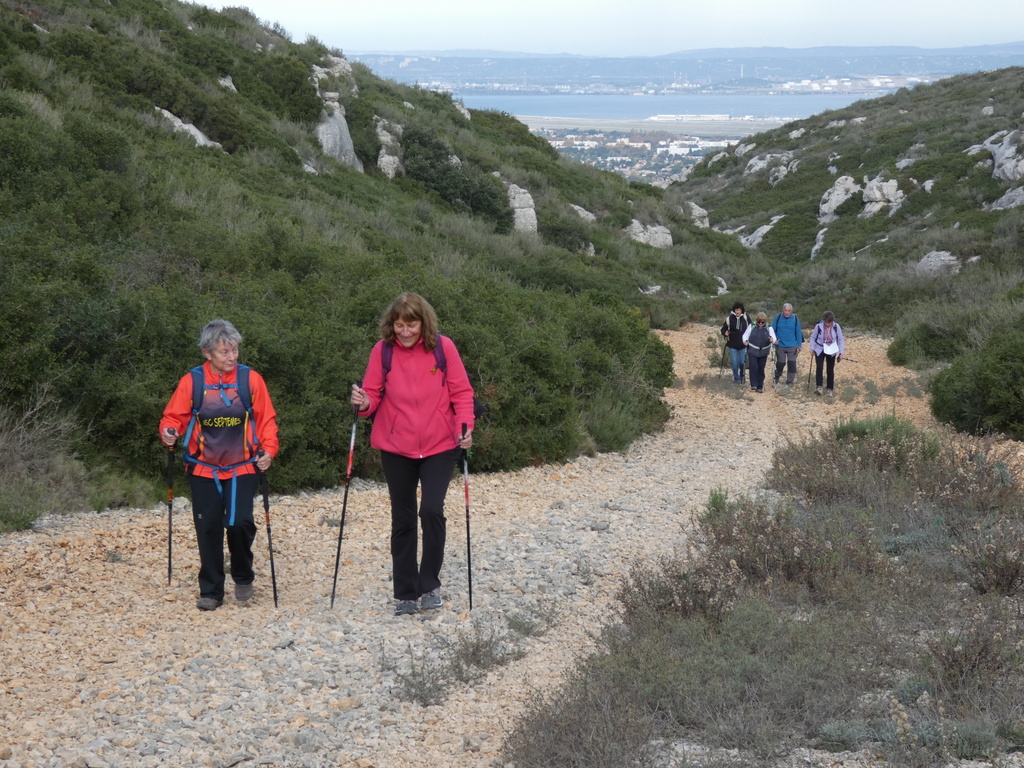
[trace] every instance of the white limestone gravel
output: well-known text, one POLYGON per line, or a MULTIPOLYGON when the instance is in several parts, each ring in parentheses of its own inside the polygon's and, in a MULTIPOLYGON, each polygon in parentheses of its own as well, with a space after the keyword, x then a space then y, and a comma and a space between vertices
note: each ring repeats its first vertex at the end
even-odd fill
MULTIPOLYGON (((34 530, 0 536, 0 766, 7 768, 148 768, 152 766, 241 766, 430 768, 496 765, 503 739, 532 693, 553 685, 614 615, 616 586, 632 564, 682 545, 692 520, 716 487, 740 494, 758 486, 777 442, 813 433, 840 415, 892 412, 928 423, 925 400, 903 397, 823 401, 802 388, 735 398, 703 387, 693 376, 718 375, 708 366, 710 327, 689 326, 681 331, 659 333, 675 349, 678 384, 664 394, 675 412, 664 432, 638 440, 626 453, 584 457, 567 464, 470 477, 474 609, 468 611, 463 480, 456 475, 448 499, 449 540, 444 574, 445 607, 429 615, 395 618, 390 600, 387 497, 384 487, 357 479, 351 484, 335 608, 329 605, 343 491, 272 497, 272 518, 280 608, 273 608, 262 516, 258 515, 256 595, 247 605, 229 599, 214 613, 195 610, 195 541, 185 500, 175 502, 173 581, 166 584, 166 507, 47 518, 34 530), (524 655, 471 683, 454 683, 444 705, 421 706, 398 695, 413 660, 423 669, 440 659, 451 640, 475 631, 507 631, 506 615, 531 608, 557 612, 557 623, 545 634, 524 640, 524 655)), ((889 383, 913 382, 913 374, 887 365, 882 338, 853 336, 847 353, 859 361, 839 366, 839 387, 858 376, 889 383)))

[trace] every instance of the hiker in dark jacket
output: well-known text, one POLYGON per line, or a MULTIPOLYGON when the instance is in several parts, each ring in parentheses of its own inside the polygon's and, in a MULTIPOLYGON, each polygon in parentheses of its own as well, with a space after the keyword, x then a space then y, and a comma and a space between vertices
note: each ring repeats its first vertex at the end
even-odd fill
POLYGON ((787 372, 785 385, 791 387, 795 380, 797 372, 797 357, 802 347, 803 341, 802 329, 799 317, 794 314, 792 304, 786 303, 780 313, 776 315, 772 321, 771 326, 777 339, 776 358, 776 363, 774 375, 774 383, 777 387, 784 368, 787 372))
POLYGON ((753 325, 749 325, 743 336, 743 341, 746 346, 750 377, 750 386, 753 391, 763 393, 766 364, 771 347, 777 341, 773 329, 767 325, 767 315, 763 312, 759 312, 753 325))
POLYGON ((213 320, 202 329, 198 345, 206 359, 195 379, 191 372, 182 377, 165 409, 159 427, 161 441, 171 447, 180 437, 184 437, 186 466, 192 498, 193 516, 200 558, 198 609, 215 611, 223 602, 225 591, 224 542, 226 533, 236 599, 243 602, 252 598, 254 578, 252 544, 257 533, 252 508, 258 481, 257 471, 267 471, 279 448, 276 413, 263 378, 256 372, 238 364, 238 347, 243 337, 227 320, 213 320))
POLYGON ((730 315, 726 317, 721 329, 721 334, 727 339, 726 343, 729 353, 734 383, 741 383, 745 380, 746 348, 743 340, 743 336, 747 329, 751 325, 751 321, 742 302, 735 302, 730 315))

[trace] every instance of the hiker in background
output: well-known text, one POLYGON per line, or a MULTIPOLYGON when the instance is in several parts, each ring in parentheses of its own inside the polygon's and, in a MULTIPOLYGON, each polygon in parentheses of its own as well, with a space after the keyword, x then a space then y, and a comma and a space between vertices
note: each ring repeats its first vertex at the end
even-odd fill
POLYGON ((797 373, 797 357, 802 347, 803 339, 801 324, 799 317, 794 314, 792 304, 787 303, 783 305, 782 312, 774 316, 771 327, 776 337, 776 363, 773 382, 778 387, 782 372, 786 368, 787 376, 785 382, 786 386, 793 386, 797 373))
POLYGON ((440 572, 443 563, 446 535, 445 498, 460 451, 471 447, 474 422, 473 390, 454 342, 438 333, 438 321, 433 307, 420 295, 406 292, 398 297, 381 318, 380 330, 382 339, 371 350, 362 387, 353 384, 350 401, 363 416, 374 416, 370 445, 380 451, 382 466, 389 490, 392 522, 390 542, 396 615, 406 615, 442 607, 440 572), (422 558, 417 562, 418 545, 417 516, 417 486, 422 487, 418 515, 422 528, 422 558))
POLYGON ((767 315, 762 311, 757 314, 755 322, 746 329, 742 340, 746 347, 751 390, 763 394, 764 388, 765 370, 771 346, 777 341, 774 331, 767 323, 767 315))
POLYGON ((844 336, 841 326, 835 321, 834 314, 830 311, 825 311, 820 322, 814 326, 809 339, 809 345, 815 357, 815 370, 816 394, 821 396, 823 384, 823 366, 826 370, 825 387, 825 394, 831 397, 834 393, 834 372, 835 364, 840 361, 845 353, 845 343, 844 336))
POLYGON ((180 379, 158 425, 162 443, 170 447, 184 434, 185 461, 192 498, 193 518, 200 558, 198 609, 214 610, 223 604, 225 589, 224 541, 226 533, 236 600, 243 602, 252 598, 254 578, 252 546, 256 533, 252 506, 258 483, 257 470, 266 472, 279 449, 276 413, 262 376, 237 362, 242 335, 227 320, 213 320, 202 329, 198 345, 207 361, 180 379))
POLYGON ((751 321, 742 302, 735 302, 730 315, 726 317, 721 329, 721 334, 727 339, 726 343, 729 353, 734 383, 743 383, 745 379, 746 349, 743 338, 747 328, 751 325, 751 321))

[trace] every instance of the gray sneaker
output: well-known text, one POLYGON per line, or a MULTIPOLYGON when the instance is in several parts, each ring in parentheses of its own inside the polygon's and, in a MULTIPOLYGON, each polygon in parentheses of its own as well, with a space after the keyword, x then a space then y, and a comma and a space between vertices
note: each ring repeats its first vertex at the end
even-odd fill
POLYGON ((395 611, 395 616, 414 615, 418 613, 417 603, 413 600, 402 600, 397 603, 395 611))
POLYGON ((254 589, 252 584, 245 585, 241 584, 235 584, 235 598, 240 602, 245 602, 251 599, 254 593, 254 589))
POLYGON ((823 389, 821 386, 817 386, 819 387, 816 387, 815 394, 820 396, 821 394, 822 396, 823 389))
POLYGON ((420 609, 421 611, 440 609, 443 604, 440 591, 440 586, 422 595, 420 599, 420 609))
POLYGON ((211 611, 215 610, 223 604, 223 601, 213 597, 200 597, 195 606, 200 610, 207 611, 211 611))

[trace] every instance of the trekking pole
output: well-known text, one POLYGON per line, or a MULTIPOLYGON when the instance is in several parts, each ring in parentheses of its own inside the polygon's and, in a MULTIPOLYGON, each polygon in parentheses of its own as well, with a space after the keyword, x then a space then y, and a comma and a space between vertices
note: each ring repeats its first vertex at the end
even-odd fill
MULTIPOLYGON (((272 541, 272 532, 270 515, 269 496, 269 485, 266 470, 259 470, 265 515, 266 528, 268 539, 268 546, 272 580, 273 593, 275 609, 278 609, 278 595, 274 557, 272 541)), ((265 452, 260 451, 260 456, 265 452)))
MULTIPOLYGON (((473 604, 472 579, 471 556, 470 513, 468 470, 468 450, 463 449, 463 469, 466 515, 467 558, 468 595, 469 593, 469 609, 472 610, 473 604)), ((464 440, 467 432, 467 424, 462 423, 462 436, 464 440)))
POLYGON ((352 472, 354 448, 358 421, 358 406, 353 406, 353 422, 351 430, 349 450, 346 471, 342 514, 340 523, 331 599, 331 609, 334 607, 337 582, 340 564, 340 557, 348 500, 350 481, 352 472))
POLYGON ((724 364, 728 342, 723 345, 723 350, 721 358, 720 366, 719 379, 723 375, 724 369, 724 364))
MULTIPOLYGON (((167 566, 167 571, 168 587, 172 582, 172 534, 173 500, 174 458, 174 444, 172 443, 168 448, 167 474, 168 490, 168 520, 167 555, 168 559, 167 566)), ((177 434, 173 428, 167 431, 176 438, 177 434)))
POLYGON ((813 352, 813 350, 809 350, 811 351, 809 368, 805 390, 805 394, 809 392, 809 388, 811 376, 811 372, 813 367, 816 356, 813 352))

